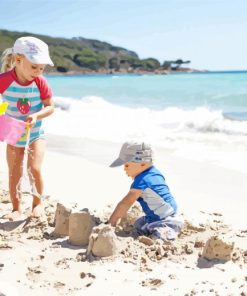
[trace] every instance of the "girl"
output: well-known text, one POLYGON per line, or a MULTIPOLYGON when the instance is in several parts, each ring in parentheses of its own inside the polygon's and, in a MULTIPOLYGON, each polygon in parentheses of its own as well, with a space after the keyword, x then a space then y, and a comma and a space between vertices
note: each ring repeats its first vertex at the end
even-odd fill
MULTIPOLYGON (((45 79, 41 76, 46 65, 54 66, 50 58, 47 44, 39 39, 32 37, 20 37, 15 42, 13 48, 5 50, 2 59, 2 74, 0 74, 0 93, 4 102, 8 102, 9 106, 5 115, 25 121, 30 128, 29 147, 27 166, 30 181, 34 187, 37 196, 33 195, 32 209, 31 216, 38 218, 41 214, 41 198, 43 191, 43 182, 41 174, 41 167, 45 150, 44 132, 42 128, 42 119, 50 115, 54 112, 54 105, 52 99, 52 93, 45 79)), ((3 217, 10 220, 15 220, 21 217, 21 203, 18 185, 19 181, 22 176, 22 167, 24 155, 24 151, 27 139, 22 138, 13 146, 8 144, 6 153, 9 172, 9 188, 10 196, 13 208, 12 212, 3 217)))

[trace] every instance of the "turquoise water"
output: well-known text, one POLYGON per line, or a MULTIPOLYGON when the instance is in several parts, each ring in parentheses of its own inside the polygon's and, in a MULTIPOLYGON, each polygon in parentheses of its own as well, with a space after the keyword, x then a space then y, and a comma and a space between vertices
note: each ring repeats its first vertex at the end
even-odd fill
POLYGON ((54 96, 80 99, 92 96, 101 97, 106 101, 118 105, 133 108, 144 107, 155 110, 164 109, 168 107, 177 107, 185 110, 189 110, 198 107, 205 107, 211 110, 220 110, 228 116, 232 116, 237 119, 247 119, 247 72, 231 72, 229 73, 200 73, 161 75, 86 75, 64 76, 48 76, 47 78, 53 89, 54 96))
MULTIPOLYGON (((85 156, 85 149, 91 153, 94 147, 112 147, 116 147, 127 141, 144 141, 149 143, 154 147, 172 150, 176 157, 183 157, 199 161, 212 162, 224 167, 247 173, 247 72, 241 73, 211 73, 159 75, 95 75, 61 76, 47 76, 49 83, 53 89, 56 112, 45 120, 47 134, 56 139, 57 148, 85 156)), ((103 156, 98 151, 95 155, 103 156)))

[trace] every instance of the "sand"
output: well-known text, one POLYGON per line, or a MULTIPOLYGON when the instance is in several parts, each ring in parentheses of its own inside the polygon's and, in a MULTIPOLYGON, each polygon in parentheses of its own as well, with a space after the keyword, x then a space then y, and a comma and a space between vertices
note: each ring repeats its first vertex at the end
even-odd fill
MULTIPOLYGON (((106 229, 104 233, 111 233, 111 243, 114 247, 114 255, 107 257, 100 257, 88 251, 88 246, 72 245, 69 240, 69 233, 60 236, 55 233, 56 226, 55 215, 58 202, 71 209, 72 213, 90 212, 97 227, 102 227, 119 199, 127 193, 131 180, 127 178, 121 168, 111 169, 106 166, 111 162, 110 153, 101 163, 89 159, 47 151, 43 168, 45 183, 45 193, 44 206, 46 215, 40 220, 24 218, 23 220, 11 222, 0 219, 0 294, 7 295, 117 295, 171 295, 247 295, 247 258, 246 195, 247 189, 246 174, 220 167, 213 163, 208 163, 181 158, 169 151, 158 150, 155 159, 156 166, 164 172, 169 185, 179 205, 180 210, 186 222, 183 231, 176 241, 171 242, 153 241, 146 237, 139 237, 132 226, 132 222, 141 211, 135 205, 119 226, 114 229, 106 229), (206 246, 213 248, 209 239, 219 242, 218 249, 225 257, 218 260, 212 250, 205 251, 206 246), (211 260, 206 259, 202 254, 207 254, 211 260), (117 242, 117 252, 115 248, 115 238, 117 242), (233 201, 239 206, 234 206, 233 201)), ((7 169, 5 160, 3 156, 0 163, 0 202, 1 216, 11 209, 7 189, 7 169)), ((31 198, 29 194, 23 196, 23 206, 27 215, 30 208, 31 198)), ((0 155, 4 155, 4 145, 0 142, 0 155)), ((104 237, 103 245, 108 243, 104 237)), ((102 250, 97 246, 97 252, 102 250)))

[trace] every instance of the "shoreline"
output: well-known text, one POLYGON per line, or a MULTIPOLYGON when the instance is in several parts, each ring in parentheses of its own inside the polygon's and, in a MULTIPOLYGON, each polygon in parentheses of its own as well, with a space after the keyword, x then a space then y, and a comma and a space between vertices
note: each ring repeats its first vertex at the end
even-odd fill
POLYGON ((90 70, 86 69, 88 70, 73 70, 65 72, 54 71, 50 70, 44 73, 47 75, 69 75, 67 76, 76 75, 128 75, 126 74, 131 75, 131 74, 136 75, 160 75, 181 74, 202 73, 208 73, 211 71, 205 70, 187 69, 175 70, 177 71, 171 70, 165 70, 145 71, 142 70, 138 71, 116 71, 107 69, 103 70, 103 69, 95 71, 94 70, 90 70))
POLYGON ((165 75, 186 74, 237 74, 247 73, 247 70, 205 70, 187 69, 189 70, 175 71, 166 70, 164 71, 131 71, 110 71, 106 70, 102 71, 86 71, 88 70, 82 71, 71 71, 65 72, 53 71, 49 71, 45 72, 45 75, 56 76, 60 76, 59 75, 63 76, 84 75, 133 75, 165 75))

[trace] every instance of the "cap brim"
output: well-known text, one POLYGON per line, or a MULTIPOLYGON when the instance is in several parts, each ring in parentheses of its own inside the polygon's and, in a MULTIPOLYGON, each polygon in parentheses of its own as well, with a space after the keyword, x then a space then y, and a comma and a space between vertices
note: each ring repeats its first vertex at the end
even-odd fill
POLYGON ((42 59, 38 59, 36 63, 38 64, 42 64, 51 66, 55 66, 54 65, 52 61, 49 57, 42 59))
POLYGON ((32 63, 37 64, 41 64, 53 66, 55 65, 53 63, 49 56, 47 57, 32 57, 32 58, 27 55, 26 54, 26 58, 32 63))
POLYGON ((53 67, 54 65, 54 64, 51 59, 49 59, 49 63, 46 64, 53 67))
POLYGON ((123 165, 125 163, 122 159, 118 158, 108 167, 115 167, 123 165))

